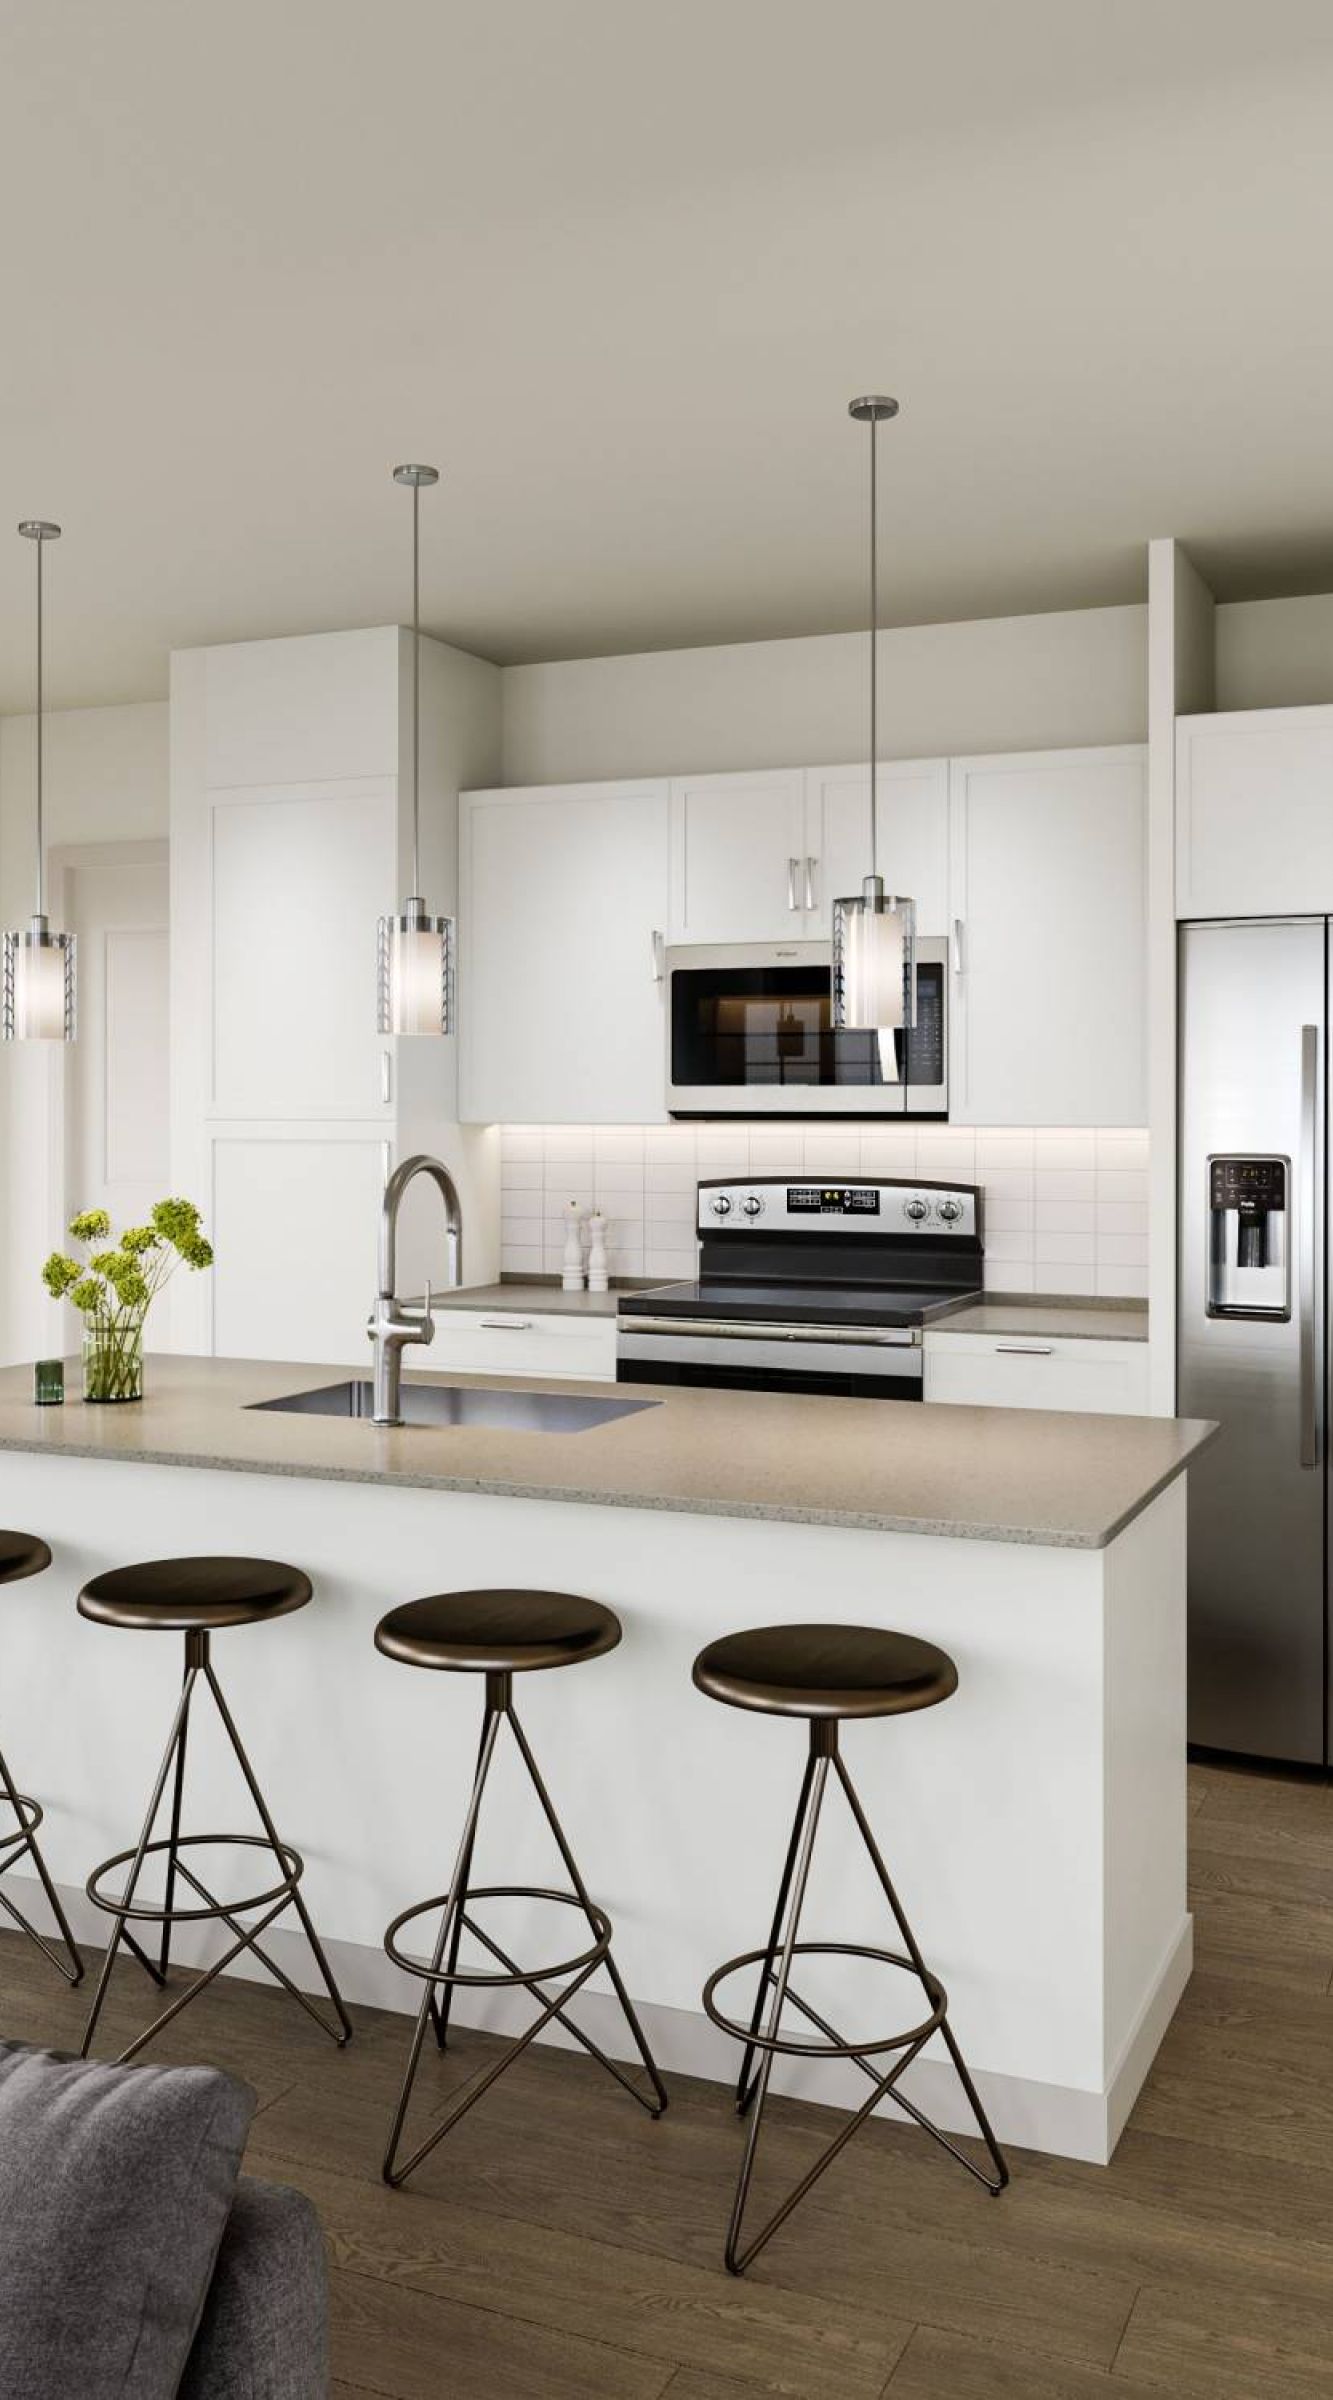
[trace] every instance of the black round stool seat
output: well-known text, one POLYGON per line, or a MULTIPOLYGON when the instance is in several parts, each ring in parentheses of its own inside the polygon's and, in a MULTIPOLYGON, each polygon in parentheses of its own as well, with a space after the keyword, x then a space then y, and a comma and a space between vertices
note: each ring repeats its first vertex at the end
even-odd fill
POLYGON ((419 1667, 503 1674, 567 1666, 602 1655, 618 1645, 623 1630, 613 1611, 584 1596, 555 1591, 485 1589, 439 1594, 409 1602, 391 1611, 376 1628, 375 1641, 378 1650, 398 1662, 419 1667))
POLYGON ((0 1582, 16 1581, 42 1571, 51 1564, 51 1553, 47 1544, 39 1537, 12 1530, 0 1530, 0 1582))
POLYGON ((94 1577, 78 1595, 78 1613, 101 1624, 137 1630, 205 1631, 253 1623, 289 1613, 304 1606, 312 1597, 312 1583, 302 1571, 283 1562, 247 1557, 208 1556, 153 1560, 111 1570, 94 1577))
POLYGON ((692 1680, 704 1694, 730 1705, 766 1713, 814 1719, 856 1719, 907 1713, 932 1706, 952 1696, 958 1681, 955 1664, 941 1649, 916 1637, 874 1627, 788 1624, 735 1633, 708 1645, 695 1661, 692 1680))

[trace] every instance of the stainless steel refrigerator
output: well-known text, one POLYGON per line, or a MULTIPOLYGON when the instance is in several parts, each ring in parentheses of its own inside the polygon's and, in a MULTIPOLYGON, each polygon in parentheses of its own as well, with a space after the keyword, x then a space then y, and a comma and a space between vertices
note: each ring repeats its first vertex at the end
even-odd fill
POLYGON ((1180 929, 1179 1412, 1219 1419, 1223 1437, 1191 1468, 1189 1498, 1189 1733, 1197 1744, 1281 1760, 1326 1763, 1329 1757, 1328 967, 1329 924, 1322 918, 1198 923, 1180 929))

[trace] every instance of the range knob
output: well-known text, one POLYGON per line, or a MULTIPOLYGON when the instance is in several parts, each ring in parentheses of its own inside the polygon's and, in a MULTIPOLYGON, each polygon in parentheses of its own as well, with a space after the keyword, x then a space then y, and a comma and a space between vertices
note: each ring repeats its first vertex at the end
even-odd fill
POLYGON ((752 1192, 744 1198, 742 1205, 743 1212, 748 1218, 755 1219, 763 1213, 764 1203, 762 1197, 752 1192))
POLYGON ((953 1224, 960 1220, 963 1214, 963 1205, 957 1198, 947 1197, 938 1204, 938 1216, 944 1223, 953 1224))
POLYGON ((903 1213, 912 1222, 919 1223, 926 1219, 930 1212, 929 1203, 918 1193, 908 1198, 903 1205, 903 1213))
POLYGON ((732 1212, 732 1202, 726 1193, 715 1195, 710 1204, 711 1210, 714 1215, 720 1217, 727 1217, 732 1212))

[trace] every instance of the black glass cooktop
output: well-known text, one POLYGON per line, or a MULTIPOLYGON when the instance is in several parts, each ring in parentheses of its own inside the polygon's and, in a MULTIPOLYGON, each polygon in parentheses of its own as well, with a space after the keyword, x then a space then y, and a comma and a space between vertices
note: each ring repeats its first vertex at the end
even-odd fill
POLYGON ((973 1296, 954 1287, 777 1283, 707 1278, 621 1295, 619 1309, 620 1316, 693 1317, 796 1323, 908 1326, 919 1324, 942 1308, 973 1296))

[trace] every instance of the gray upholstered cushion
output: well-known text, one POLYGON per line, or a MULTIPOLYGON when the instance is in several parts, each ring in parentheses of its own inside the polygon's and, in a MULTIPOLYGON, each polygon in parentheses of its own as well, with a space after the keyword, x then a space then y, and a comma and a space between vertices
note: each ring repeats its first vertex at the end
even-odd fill
POLYGON ((238 2185, 202 2319, 181 2389, 181 2400, 328 2400, 330 2377, 326 2250, 318 2216, 310 2201, 296 2191, 243 2178, 238 2185))
POLYGON ((13 2044, 0 2044, 0 2393, 44 2400, 175 2400, 231 2205, 255 2097, 246 2086, 212 2069, 99 2065, 13 2044))

